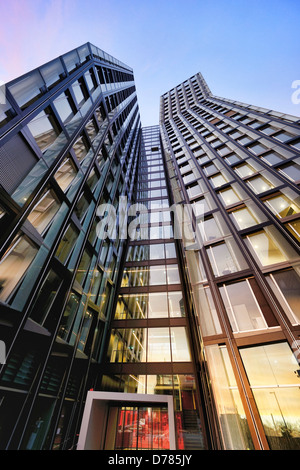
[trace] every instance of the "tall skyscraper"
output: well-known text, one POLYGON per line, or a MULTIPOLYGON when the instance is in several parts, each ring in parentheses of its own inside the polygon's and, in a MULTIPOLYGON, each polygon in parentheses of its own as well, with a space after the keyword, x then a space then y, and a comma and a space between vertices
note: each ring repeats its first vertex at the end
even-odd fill
POLYGON ((299 424, 299 358, 300 284, 299 280, 300 200, 299 193, 300 171, 300 135, 299 118, 214 96, 199 72, 161 97, 160 117, 162 138, 170 184, 175 202, 192 207, 188 222, 196 236, 183 239, 186 260, 205 359, 207 365, 221 443, 226 449, 259 448, 284 449, 299 448, 300 429, 299 424))
POLYGON ((213 96, 200 72, 161 96, 159 124, 142 129, 132 69, 89 43, 5 85, 0 106, 0 195, 1 199, 0 276, 1 367, 0 384, 0 449, 181 449, 185 450, 300 449, 299 403, 300 311, 299 251, 300 231, 300 118, 213 96))

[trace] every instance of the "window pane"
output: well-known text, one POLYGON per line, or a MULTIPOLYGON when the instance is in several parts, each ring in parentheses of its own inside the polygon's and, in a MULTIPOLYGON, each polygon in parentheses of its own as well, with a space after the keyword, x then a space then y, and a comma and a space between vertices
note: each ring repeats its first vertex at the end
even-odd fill
POLYGON ((300 242, 300 219, 299 219, 284 225, 286 226, 292 235, 300 242))
POLYGON ((172 243, 169 243, 165 244, 165 255, 167 259, 176 258, 176 252, 175 245, 172 243))
POLYGON ((232 212, 231 213, 231 217, 232 217, 235 224, 240 230, 250 227, 259 223, 259 221, 250 210, 249 208, 245 207, 232 212))
POLYGON ((149 285, 159 285, 166 284, 166 270, 165 266, 150 266, 149 269, 149 285))
POLYGON ((148 318, 163 318, 168 317, 168 309, 167 294, 165 293, 150 293, 149 295, 148 306, 148 318))
POLYGON ((148 354, 148 362, 171 362, 170 343, 170 337, 169 328, 148 328, 148 349, 147 347, 148 354))
POLYGON ((73 293, 71 293, 63 315, 61 323, 58 334, 59 337, 64 340, 67 340, 69 334, 76 314, 80 304, 80 297, 73 293))
POLYGON ((224 285, 220 289, 222 297, 232 328, 233 332, 244 331, 248 331, 267 328, 267 325, 257 303, 249 283, 246 280, 228 285, 224 285))
POLYGON ((60 204, 57 199, 53 191, 50 190, 45 193, 37 204, 31 212, 28 218, 29 222, 36 228, 38 232, 42 234, 48 227, 53 219, 59 208, 60 204))
POLYGON ((270 198, 264 202, 272 211, 277 217, 286 217, 300 212, 300 206, 296 204, 296 202, 292 200, 288 197, 283 194, 270 198))
POLYGON ((220 195, 222 199, 226 206, 229 205, 240 202, 242 200, 240 196, 237 193, 237 192, 230 188, 222 191, 220 191, 219 195, 220 195))
POLYGON ((3 257, 0 263, 0 300, 5 301, 9 296, 17 285, 33 260, 38 250, 28 238, 20 237, 13 242, 3 257))
POLYGON ((251 166, 247 164, 243 164, 243 165, 236 167, 234 171, 239 174, 240 177, 246 177, 251 175, 256 172, 255 171, 251 166))
POLYGON ((216 309, 213 301, 210 289, 207 287, 206 289, 203 285, 199 285, 194 287, 193 292, 195 299, 195 303, 199 319, 201 332, 205 336, 210 336, 212 335, 221 334, 222 332, 216 309))
POLYGON ((172 359, 173 362, 187 362, 191 361, 190 351, 187 338, 186 329, 183 327, 171 327, 171 337, 172 359))
POLYGON ((51 113, 47 108, 40 113, 29 123, 28 122, 28 126, 40 149, 44 151, 55 141, 60 132, 57 126, 51 113))
POLYGON ((75 177, 77 173, 70 159, 66 159, 57 171, 54 176, 55 179, 63 191, 65 191, 69 186, 75 177))
POLYGON ((73 225, 70 225, 63 236, 63 237, 60 243, 56 252, 56 257, 63 263, 65 263, 69 255, 73 249, 79 233, 75 228, 73 225))
POLYGON ((227 182, 227 181, 223 175, 220 174, 210 178, 210 180, 214 188, 221 186, 227 182))
POLYGON ((290 163, 290 164, 281 168, 279 168, 279 172, 283 174, 289 178, 291 180, 295 182, 300 180, 300 167, 298 164, 294 163, 290 163))
POLYGON ((83 254, 79 265, 77 270, 76 277, 77 282, 79 282, 82 286, 83 284, 85 279, 89 268, 90 267, 91 259, 92 259, 90 254, 85 250, 83 254))
POLYGON ((282 236, 274 227, 270 226, 261 231, 247 236, 247 241, 248 239, 250 249, 259 261, 263 266, 269 265, 286 261, 297 257, 297 255, 292 248, 282 236))
POLYGON ((298 274, 295 270, 291 269, 291 270, 275 272, 267 276, 267 279, 271 287, 275 293, 279 301, 291 322, 293 324, 300 324, 300 279, 298 274))
POLYGON ((167 265, 167 280, 168 284, 178 284, 180 283, 180 279, 178 267, 177 265, 167 265))
POLYGON ((217 238, 220 238, 222 235, 214 217, 212 217, 212 218, 201 221, 198 225, 198 226, 200 230, 201 237, 202 237, 204 241, 208 241, 213 240, 217 238))
POLYGON ((182 292, 168 292, 169 311, 170 317, 185 317, 185 313, 183 296, 182 292))
POLYGON ((71 107, 70 100, 66 94, 62 93, 59 97, 54 100, 54 105, 61 119, 64 124, 68 123, 73 116, 74 114, 71 107))
POLYGON ((271 183, 266 179, 261 176, 257 176, 257 177, 250 179, 247 183, 248 186, 257 194, 264 192, 270 189, 274 188, 273 184, 271 183))
POLYGON ((225 449, 228 450, 241 450, 254 449, 245 413, 227 350, 225 346, 211 345, 213 346, 206 346, 206 353, 208 360, 209 371, 220 425, 225 449))
POLYGON ((227 239, 224 243, 214 246, 209 247, 207 250, 208 256, 215 275, 216 276, 221 276, 247 268, 247 265, 236 243, 233 239, 227 239))
POLYGON ((33 306, 31 309, 30 318, 31 318, 38 323, 44 324, 49 311, 52 306, 61 285, 62 281, 54 271, 51 269, 37 295, 33 306))
POLYGON ((300 433, 299 425, 300 417, 300 399, 299 378, 295 371, 299 370, 299 365, 287 343, 279 343, 253 347, 240 350, 241 355, 262 421, 271 450, 300 450, 300 433))

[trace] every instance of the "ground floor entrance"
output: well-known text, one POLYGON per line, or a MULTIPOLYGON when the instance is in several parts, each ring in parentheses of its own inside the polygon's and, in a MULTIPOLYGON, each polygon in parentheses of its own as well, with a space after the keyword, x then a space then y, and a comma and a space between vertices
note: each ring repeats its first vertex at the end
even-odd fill
MULTIPOLYGON (((117 407, 110 407, 109 414, 115 416, 118 425, 114 426, 115 432, 115 437, 114 450, 162 450, 170 448, 169 435, 169 428, 168 411, 167 406, 157 406, 139 406, 117 407)), ((111 445, 111 438, 109 435, 109 428, 106 433, 108 445, 111 445)), ((112 419, 108 419, 109 424, 112 419)))
POLYGON ((89 391, 87 397, 79 437, 77 449, 82 450, 175 450, 176 446, 173 396, 104 392, 89 391))

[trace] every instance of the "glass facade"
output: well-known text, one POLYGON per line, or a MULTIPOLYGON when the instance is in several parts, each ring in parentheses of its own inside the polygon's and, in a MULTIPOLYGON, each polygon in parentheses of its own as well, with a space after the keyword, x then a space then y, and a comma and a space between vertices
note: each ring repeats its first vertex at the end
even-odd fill
MULTIPOLYGON (((191 445, 196 449, 205 449, 206 438, 201 425, 201 404, 198 393, 192 354, 191 339, 188 329, 189 319, 177 249, 177 241, 173 235, 170 211, 165 209, 171 206, 169 200, 158 126, 142 128, 142 145, 137 184, 139 189, 136 200, 146 217, 141 217, 142 222, 147 221, 147 231, 140 230, 137 237, 129 238, 129 242, 125 262, 121 276, 121 282, 108 345, 106 372, 102 379, 100 389, 104 391, 121 391, 129 393, 172 394, 176 403, 175 414, 177 445, 178 449, 184 449, 191 445), (130 381, 124 372, 130 367, 130 381), (184 368, 185 374, 181 379, 181 373, 184 368)), ((136 446, 136 438, 132 436, 131 445, 136 446)), ((167 444, 161 442, 162 448, 167 444)), ((130 419, 135 419, 133 414, 130 419)))
POLYGON ((299 118, 221 98, 212 94, 202 76, 198 73, 164 94, 160 103, 160 128, 171 191, 176 202, 191 207, 190 216, 185 223, 194 229, 194 240, 181 240, 183 246, 195 313, 215 405, 215 414, 218 424, 214 430, 214 441, 219 435, 223 449, 298 449, 299 370, 299 174, 299 118))
POLYGON ((1 220, 0 260, 1 340, 5 342, 8 354, 0 375, 0 449, 72 449, 76 447, 83 404, 87 390, 94 385, 96 372, 91 370, 101 359, 104 336, 111 300, 115 296, 118 267, 124 248, 124 241, 117 236, 104 239, 97 235, 101 216, 96 209, 102 204, 108 204, 117 209, 122 194, 132 201, 141 137, 141 125, 132 69, 89 43, 5 85, 7 102, 11 104, 11 112, 1 118, 1 167, 0 174, 1 220))
POLYGON ((106 436, 116 450, 169 449, 170 439, 166 408, 145 403, 122 405, 123 394, 146 395, 167 395, 173 398, 177 450, 298 450, 300 441, 299 418, 300 342, 299 277, 300 199, 299 195, 300 137, 299 118, 212 95, 200 72, 161 96, 159 125, 142 128, 132 69, 89 42, 5 85, 5 99, 0 110, 0 340, 6 345, 7 356, 0 369, 0 449, 53 450, 76 449, 88 390, 119 393, 118 406, 110 408, 111 418, 117 423, 115 436, 106 436))

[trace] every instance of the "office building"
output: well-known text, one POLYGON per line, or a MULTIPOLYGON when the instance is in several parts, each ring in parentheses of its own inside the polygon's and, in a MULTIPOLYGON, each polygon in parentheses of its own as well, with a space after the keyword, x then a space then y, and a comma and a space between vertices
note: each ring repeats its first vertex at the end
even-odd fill
POLYGON ((102 207, 117 208, 122 193, 131 201, 137 169, 140 141, 140 118, 132 69, 95 46, 88 43, 7 84, 2 95, 1 118, 1 220, 1 265, 0 269, 1 289, 1 339, 6 345, 6 362, 1 371, 1 449, 73 449, 76 442, 86 391, 94 385, 93 364, 100 360, 103 337, 106 333, 110 304, 115 297, 116 281, 125 240, 101 237, 102 207))
POLYGON ((187 204, 191 210, 189 220, 191 230, 183 241, 192 294, 211 385, 221 443, 227 449, 294 449, 299 448, 299 305, 299 283, 300 197, 299 193, 300 171, 300 135, 299 118, 218 97, 212 94, 202 76, 200 72, 161 97, 160 117, 161 133, 170 183, 175 204, 187 204))
POLYGON ((1 345, 6 347, 0 378, 0 449, 115 449, 119 450, 170 449, 187 450, 300 449, 299 335, 300 145, 300 118, 214 96, 200 72, 161 96, 159 123, 142 129, 132 68, 89 43, 5 85, 2 92, 0 122, 0 193, 1 201, 0 274, 1 284, 0 299, 1 345))

